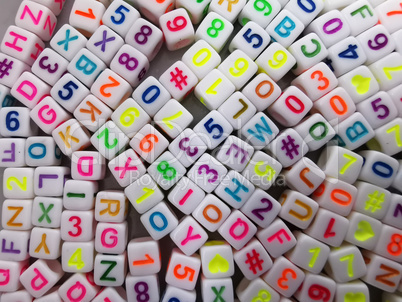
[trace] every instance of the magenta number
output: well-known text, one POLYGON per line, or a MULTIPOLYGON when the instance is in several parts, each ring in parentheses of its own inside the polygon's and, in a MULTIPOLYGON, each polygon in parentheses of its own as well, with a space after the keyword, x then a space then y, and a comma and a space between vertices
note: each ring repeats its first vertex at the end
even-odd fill
POLYGON ((149 26, 145 25, 144 25, 140 28, 140 32, 136 33, 134 39, 135 37, 135 40, 138 44, 143 45, 147 43, 148 39, 148 37, 152 34, 152 30, 149 26))
POLYGON ((126 66, 126 68, 130 71, 131 71, 135 70, 138 66, 139 63, 137 59, 133 57, 129 57, 131 56, 127 53, 122 53, 119 58, 119 63, 126 66))

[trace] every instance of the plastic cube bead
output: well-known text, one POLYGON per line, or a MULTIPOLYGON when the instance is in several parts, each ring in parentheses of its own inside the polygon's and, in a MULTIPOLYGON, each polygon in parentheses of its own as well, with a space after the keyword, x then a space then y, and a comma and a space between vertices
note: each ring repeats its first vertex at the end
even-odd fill
POLYGON ((392 121, 380 127, 375 130, 375 137, 373 141, 375 148, 386 154, 391 156, 400 152, 402 145, 400 142, 400 137, 399 130, 402 124, 402 118, 397 118, 392 121))
POLYGON ((254 150, 250 145, 240 139, 236 137, 231 135, 226 140, 220 149, 216 156, 219 161, 228 167, 240 173, 246 166, 250 160, 253 154, 254 150))
MULTIPOLYGON (((2 243, 4 247, 0 254, 0 259, 7 261, 20 261, 22 262, 29 258, 30 256, 28 251, 31 238, 30 237, 30 231, 18 231, 8 230, 2 229, 0 232, 0 236, 2 243), (18 238, 18 240, 15 239, 18 238)), ((9 286, 16 286, 17 284, 11 285, 9 286)), ((12 275, 12 269, 10 273, 12 275)), ((4 268, 4 264, 2 262, 3 266, 4 268)))
POLYGON ((43 197, 37 196, 34 200, 32 206, 32 213, 31 217, 33 225, 51 228, 59 228, 61 225, 61 217, 63 206, 63 202, 61 198, 49 197, 43 197))
POLYGON ((150 237, 142 237, 133 239, 128 243, 127 250, 129 267, 131 275, 136 276, 136 275, 140 276, 148 274, 158 273, 161 268, 160 250, 159 243, 155 241, 150 237))
POLYGON ((399 250, 399 243, 402 236, 401 234, 401 230, 387 225, 383 225, 380 232, 379 239, 374 249, 375 253, 382 256, 397 262, 397 263, 401 263, 402 255, 399 250))
POLYGON ((3 194, 5 198, 16 199, 30 199, 34 198, 34 173, 35 169, 31 168, 6 168, 3 173, 3 194))
POLYGON ((46 96, 48 96, 50 92, 50 86, 48 85, 33 74, 28 72, 21 73, 21 75, 13 85, 11 91, 11 95, 27 107, 31 109, 36 105, 46 96))
POLYGON ((182 212, 187 215, 191 214, 204 198, 206 193, 192 181, 186 177, 182 177, 172 190, 168 193, 167 199, 182 212))
POLYGON ((390 205, 386 214, 382 221, 383 222, 387 224, 395 227, 401 229, 401 222, 399 218, 401 212, 402 204, 402 200, 399 194, 392 194, 391 196, 391 200, 390 205))
POLYGON ((114 122, 109 121, 96 131, 91 138, 91 142, 95 147, 105 158, 110 160, 116 156, 120 151, 127 146, 129 142, 129 138, 120 130, 114 122))
POLYGON ((265 147, 274 139, 279 132, 278 128, 272 120, 268 118, 268 116, 262 112, 259 112, 251 118, 241 129, 241 136, 245 141, 253 146, 257 150, 263 149, 265 147))
POLYGON ((397 17, 397 13, 394 13, 400 10, 400 6, 398 1, 396 0, 391 0, 393 1, 388 1, 383 3, 379 5, 375 8, 375 12, 378 16, 378 18, 382 25, 384 25, 386 28, 391 34, 402 28, 402 24, 400 20, 397 17))
POLYGON ((231 212, 230 208, 214 195, 213 194, 209 194, 205 196, 205 197, 194 210, 192 214, 195 219, 205 228, 210 232, 214 232, 220 227, 230 214, 231 212))
POLYGON ((105 174, 105 159, 99 152, 93 151, 77 151, 72 154, 71 175, 73 179, 78 180, 100 180, 104 178, 105 174))
POLYGON ((277 14, 281 11, 281 1, 273 0, 268 1, 270 2, 261 2, 258 0, 252 0, 247 2, 238 16, 238 20, 241 25, 245 25, 247 22, 252 21, 264 28, 266 28, 277 14))
POLYGON ((98 189, 98 183, 93 181, 77 180, 67 180, 64 186, 63 199, 63 205, 65 209, 72 210, 84 211, 93 209, 95 200, 94 197, 98 189))
POLYGON ((78 104, 74 111, 74 117, 84 126, 90 131, 93 132, 97 131, 100 127, 106 123, 106 122, 111 116, 113 112, 106 104, 101 101, 96 97, 94 95, 90 94, 82 100, 82 102, 78 104))
MULTIPOLYGON (((25 155, 27 147, 26 146, 26 139, 20 138, 2 138, 0 141, 1 142, 0 147, 0 156, 1 160, 0 163, 0 167, 20 167, 25 166, 26 160, 28 156, 25 155)), ((36 155, 34 150, 35 146, 31 150, 34 156, 36 155)))
POLYGON ((373 250, 377 244, 380 237, 381 230, 383 226, 379 221, 373 218, 363 214, 357 212, 353 212, 348 216, 349 222, 349 228, 345 240, 346 241, 359 247, 369 250, 373 250))
POLYGON ((114 255, 97 254, 94 261, 94 281, 96 285, 103 286, 121 286, 125 281, 127 270, 127 258, 126 254, 114 255))
POLYGON ((149 301, 160 301, 160 288, 157 274, 153 275, 135 276, 128 274, 126 277, 126 281, 125 283, 127 291, 127 301, 135 301, 139 295, 147 297, 149 296, 149 301))
POLYGON ((178 221, 176 217, 169 207, 167 206, 165 202, 160 202, 155 206, 145 213, 141 215, 140 219, 144 226, 147 230, 150 235, 154 240, 158 240, 162 238, 172 232, 178 225, 178 221))
POLYGON ((295 297, 300 301, 307 301, 310 299, 315 299, 316 296, 315 291, 319 287, 320 293, 325 292, 325 297, 328 297, 329 301, 333 300, 335 296, 336 286, 336 282, 330 278, 324 275, 318 275, 309 273, 305 273, 305 278, 303 282, 303 286, 300 289, 300 291, 296 292, 295 297))
POLYGON ((63 8, 65 3, 63 2, 59 2, 51 0, 36 0, 33 2, 39 3, 47 7, 48 8, 57 16, 60 14, 63 8))
POLYGON ((127 220, 122 223, 107 223, 99 222, 96 227, 95 242, 95 249, 98 253, 117 254, 121 254, 125 251, 127 243, 128 229, 127 220))
POLYGON ((297 38, 303 31, 305 27, 302 21, 295 15, 290 11, 286 9, 282 9, 282 10, 272 21, 268 26, 266 30, 271 37, 272 38, 286 48, 290 46, 297 38))
POLYGON ((21 286, 20 280, 19 279, 20 275, 29 265, 28 259, 27 261, 8 261, 0 260, 0 265, 1 269, 5 272, 8 272, 4 275, 8 278, 8 281, 1 285, 0 284, 1 288, 4 297, 5 293, 17 291, 21 286))
POLYGON ((64 241, 79 242, 91 241, 94 237, 95 231, 95 225, 94 214, 92 210, 84 211, 74 211, 66 210, 62 212, 61 221, 61 227, 60 229, 61 233, 61 237, 64 241))
POLYGON ((139 8, 140 13, 146 17, 149 20, 155 24, 158 24, 158 21, 161 16, 166 13, 174 9, 174 1, 172 0, 165 1, 160 3, 152 3, 146 0, 140 0, 136 2, 136 3, 139 8))
POLYGON ((114 191, 100 191, 96 194, 95 207, 94 211, 95 213, 95 219, 99 222, 104 222, 121 223, 125 221, 127 216, 128 210, 128 201, 126 197, 122 191, 112 190, 114 191))
POLYGON ((54 260, 60 257, 61 253, 61 236, 60 229, 51 229, 38 227, 34 227, 31 232, 29 243, 29 254, 31 257, 43 259, 54 260))
POLYGON ((252 301, 252 299, 267 299, 269 296, 272 302, 279 302, 280 296, 278 292, 268 285, 265 281, 260 278, 257 278, 251 281, 245 278, 243 278, 236 288, 236 294, 241 302, 252 301))
POLYGON ((110 4, 107 8, 105 12, 102 17, 102 23, 114 31, 122 37, 126 35, 133 23, 140 18, 140 13, 132 6, 130 4, 123 1, 115 1, 110 4))
POLYGON ((61 259, 63 271, 71 273, 84 273, 92 271, 94 268, 94 259, 95 255, 94 244, 94 240, 86 242, 67 242, 67 241, 62 244, 62 252, 61 259))
POLYGON ((355 2, 342 9, 341 12, 344 16, 351 29, 351 35, 356 36, 365 31, 369 29, 377 24, 379 20, 375 10, 374 9, 367 0, 364 0, 359 2, 355 2))
POLYGON ((401 72, 400 66, 402 65, 402 54, 394 52, 382 58, 373 64, 369 65, 369 69, 371 70, 379 84, 381 90, 389 90, 401 84, 400 76, 401 72))
POLYGON ((93 273, 80 274, 82 273, 75 273, 68 278, 58 289, 58 293, 62 300, 72 300, 77 298, 76 294, 73 292, 81 290, 81 294, 77 297, 81 297, 82 301, 91 301, 96 295, 100 291, 100 287, 96 285, 93 281, 93 273))
POLYGON ((41 53, 37 59, 32 66, 32 72, 37 76, 48 84, 53 86, 62 75, 66 72, 67 68, 69 62, 55 51, 49 48, 45 48, 41 53))
POLYGON ((197 24, 201 22, 205 16, 207 12, 211 0, 201 1, 201 2, 194 0, 190 1, 182 0, 176 0, 175 4, 177 8, 185 8, 188 13, 193 24, 197 24))
POLYGON ((357 194, 353 209, 359 212, 377 219, 382 219, 385 215, 387 211, 390 204, 391 197, 391 193, 381 187, 369 183, 358 181, 355 185, 358 190, 358 194, 357 194))
POLYGON ((218 281, 219 279, 224 278, 231 277, 234 273, 234 267, 233 254, 231 246, 224 241, 214 241, 210 242, 207 242, 200 250, 202 272, 204 277, 214 279, 214 281, 218 281))
POLYGON ((70 178, 70 168, 66 167, 58 166, 51 166, 47 167, 45 166, 35 168, 34 179, 34 189, 35 195, 40 196, 63 196, 63 190, 66 179, 70 178))
POLYGON ((2 222, 2 227, 7 230, 17 230, 24 231, 32 229, 32 222, 30 218, 32 214, 33 200, 6 199, 4 199, 2 207, 2 216, 1 214, 2 222))
POLYGON ((232 301, 234 297, 233 282, 231 278, 227 278, 213 279, 201 278, 201 292, 203 299, 209 301, 209 299, 225 299, 225 301, 232 301))
POLYGON ((137 155, 133 149, 128 149, 110 161, 109 161, 108 165, 109 169, 114 177, 121 187, 126 187, 138 179, 146 173, 146 169, 142 161, 138 155, 137 155))
POLYGON ((301 2, 294 1, 290 1, 286 4, 284 8, 292 13, 306 26, 312 21, 316 18, 316 17, 324 8, 324 1, 322 0, 315 0, 310 2, 308 6, 305 5, 301 2))
POLYGON ((40 136, 33 136, 27 138, 24 151, 25 155, 25 163, 29 166, 55 166, 60 165, 61 161, 61 155, 60 151, 52 137, 40 136))
POLYGON ((86 37, 73 27, 69 24, 64 24, 54 35, 50 42, 50 47, 69 61, 71 61, 81 48, 84 48, 87 42, 86 37))
POLYGON ((344 299, 351 299, 349 298, 360 299, 365 300, 369 298, 369 290, 367 286, 364 282, 358 281, 356 281, 358 280, 346 283, 338 283, 336 287, 335 302, 342 302, 346 300, 344 299))
POLYGON ((75 2, 71 10, 68 23, 81 32, 84 36, 89 37, 94 33, 101 23, 102 17, 106 9, 104 5, 100 2, 92 0, 82 0, 84 1, 75 2))
POLYGON ((166 13, 162 15, 159 19, 159 24, 162 31, 164 35, 166 45, 168 50, 172 51, 180 49, 189 45, 193 43, 194 39, 194 28, 192 24, 188 12, 183 8, 178 8, 174 10, 166 13))
POLYGON ((232 23, 221 15, 214 12, 209 12, 200 24, 197 29, 195 33, 195 41, 204 40, 209 44, 219 53, 223 48, 227 42, 233 31, 234 27, 232 23))

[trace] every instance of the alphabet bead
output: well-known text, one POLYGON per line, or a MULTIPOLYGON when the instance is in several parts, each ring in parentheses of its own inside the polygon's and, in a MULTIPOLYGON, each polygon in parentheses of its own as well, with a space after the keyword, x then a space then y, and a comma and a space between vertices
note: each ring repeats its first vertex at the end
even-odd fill
POLYGON ((63 300, 73 300, 79 298, 84 302, 88 302, 92 300, 100 290, 100 287, 96 285, 93 281, 93 274, 91 273, 81 274, 83 273, 75 273, 62 284, 58 290, 58 293, 63 300))
POLYGON ((227 278, 213 279, 201 278, 201 289, 202 297, 207 300, 212 299, 225 299, 225 301, 232 301, 234 296, 233 283, 231 278, 227 278))
POLYGON ((211 193, 219 184, 227 173, 227 169, 218 161, 208 154, 204 153, 198 160, 188 172, 187 177, 191 180, 206 192, 211 193))
MULTIPOLYGON (((192 70, 199 80, 202 80, 204 77, 221 63, 221 58, 217 52, 204 40, 200 40, 193 44, 182 56, 182 61, 192 70)), ((199 5, 196 3, 192 3, 192 5, 199 5)), ((208 1, 204 1, 205 3, 208 1)))
POLYGON ((270 41, 270 37, 268 33, 259 25, 252 21, 248 21, 243 27, 236 35, 232 40, 229 46, 229 51, 233 52, 234 50, 239 49, 247 55, 254 61, 260 54, 268 45, 270 41))
MULTIPOLYGON (((0 257, 1 260, 10 261, 10 262, 15 261, 19 261, 21 263, 30 257, 28 252, 30 241, 30 231, 18 231, 2 229, 0 232, 0 236, 2 244, 1 248, 0 257)), ((12 270, 10 267, 10 274, 9 276, 12 280, 12 270)), ((6 281, 2 286, 7 284, 6 281)), ((15 284, 11 286, 18 286, 15 284)), ((27 266, 27 262, 26 264, 23 266, 27 266)), ((18 276, 20 273, 18 271, 18 276)), ((8 291, 3 289, 2 289, 4 291, 8 291)), ((4 262, 3 265, 4 268, 4 262)))
POLYGON ((86 47, 95 55, 103 61, 106 65, 110 65, 113 58, 117 52, 124 44, 124 40, 115 32, 106 25, 102 25, 96 29, 96 30, 89 39, 86 44, 86 47))
POLYGON ((262 277, 264 281, 278 292, 284 296, 289 297, 294 294, 299 287, 302 283, 305 277, 304 272, 284 257, 280 257, 275 260, 273 265, 271 269, 262 277))
POLYGON ((227 3, 223 1, 216 0, 212 0, 209 6, 209 12, 214 12, 220 15, 225 18, 230 22, 232 23, 236 20, 238 15, 246 4, 246 0, 242 0, 237 2, 232 2, 228 1, 227 3))
POLYGON ((234 85, 223 73, 216 69, 214 69, 206 75, 196 86, 194 92, 195 96, 210 110, 217 109, 236 89, 234 85))
POLYGON ((5 34, 1 43, 0 49, 4 54, 9 55, 31 66, 38 57, 40 53, 45 47, 44 42, 37 36, 33 33, 22 28, 11 25, 7 30, 5 34))
POLYGON ((169 93, 155 77, 149 76, 135 89, 132 95, 134 99, 149 116, 153 117, 171 98, 169 93))
POLYGON ((146 56, 132 46, 125 44, 120 49, 117 53, 112 60, 110 64, 110 69, 119 75, 127 81, 131 86, 136 87, 141 81, 145 77, 146 73, 149 68, 149 62, 146 56))
POLYGON ((96 97, 91 94, 86 96, 82 102, 78 104, 74 111, 74 117, 84 126, 90 131, 94 132, 97 130, 109 119, 113 112, 110 108, 96 97))
POLYGON ((95 203, 95 219, 100 222, 104 222, 121 223, 125 221, 128 211, 128 201, 122 191, 101 191, 97 193, 95 203))
POLYGON ((63 205, 65 209, 72 210, 76 210, 81 211, 90 210, 94 208, 94 198, 95 194, 98 190, 98 183, 93 181, 77 180, 71 179, 73 180, 67 180, 64 186, 63 201, 63 205))
POLYGON ((266 30, 271 37, 272 38, 286 48, 290 46, 297 38, 301 34, 305 28, 303 22, 298 19, 292 12, 286 9, 282 9, 282 10, 272 21, 268 26, 266 30))
POLYGON ((240 172, 244 169, 250 160, 254 150, 250 145, 240 139, 236 137, 231 135, 226 140, 220 149, 216 156, 219 161, 228 167, 235 170, 235 171, 240 172))
POLYGON ((127 292, 127 301, 134 301, 140 299, 146 295, 150 296, 149 297, 149 301, 160 301, 160 292, 159 294, 160 289, 159 284, 158 277, 156 274, 152 275, 138 276, 131 276, 129 273, 126 278, 126 283, 125 281, 127 292))
POLYGON ((234 27, 232 23, 221 15, 214 12, 209 12, 200 24, 197 29, 195 33, 195 41, 203 40, 213 47, 218 53, 223 49, 234 29, 234 27))
POLYGON ((170 257, 169 264, 166 274, 165 280, 167 284, 188 290, 194 290, 199 274, 201 268, 201 264, 200 257, 196 254, 192 256, 187 256, 182 253, 176 248, 174 248, 170 257), (182 275, 181 271, 186 272, 182 275))
POLYGON ((61 218, 61 237, 64 241, 79 242, 91 241, 94 237, 95 231, 95 226, 94 213, 92 210, 84 211, 77 211, 63 210, 61 218))
POLYGON ((195 209, 192 214, 195 219, 205 228, 210 232, 214 232, 220 227, 230 214, 231 212, 230 208, 214 195, 212 194, 207 194, 203 200, 199 204, 195 209))
POLYGON ((127 220, 122 223, 109 223, 99 222, 96 227, 95 242, 95 250, 99 253, 116 254, 120 254, 124 253, 127 243, 128 229, 127 220))
POLYGON ((110 160, 116 156, 119 152, 127 146, 129 142, 129 138, 121 131, 113 121, 108 121, 102 126, 92 135, 91 140, 92 145, 99 151, 99 153, 107 159, 110 160))
POLYGON ((242 93, 237 91, 233 94, 218 108, 218 112, 219 112, 225 117, 227 121, 229 121, 235 130, 239 129, 254 116, 256 112, 256 108, 254 106, 242 93))
POLYGON ((178 224, 178 220, 175 215, 167 205, 165 202, 159 202, 158 204, 144 214, 141 215, 140 219, 144 226, 147 230, 150 235, 154 240, 158 240, 169 234, 171 232, 176 228, 178 224))
POLYGON ((288 71, 296 64, 296 60, 285 47, 278 43, 274 42, 265 49, 261 54, 255 61, 259 69, 259 73, 265 72, 266 74, 276 82, 283 78, 288 71))
POLYGON ((158 53, 163 44, 163 34, 161 30, 150 22, 142 18, 138 18, 133 24, 130 28, 125 37, 125 42, 133 47, 138 50, 147 57, 149 61, 152 61, 158 53))
MULTIPOLYGON (((24 71, 29 71, 29 65, 23 62, 5 54, 1 53, 0 56, 0 60, 2 64, 4 69, 2 71, 0 75, 0 84, 8 87, 12 87, 13 85, 24 71)), ((3 103, 4 101, 2 103, 2 107, 4 107, 3 103)), ((9 89, 7 93, 8 95, 9 93, 9 89)))
POLYGON ((54 35, 50 42, 51 48, 68 60, 71 61, 76 54, 77 54, 80 49, 84 48, 87 42, 87 38, 69 24, 64 24, 54 35))
POLYGON ((238 210, 234 210, 219 228, 218 231, 221 236, 235 249, 238 250, 244 247, 256 233, 257 229, 255 225, 243 214, 238 210))
POLYGON ((36 105, 46 96, 48 96, 50 92, 50 86, 48 85, 33 74, 28 72, 24 72, 13 85, 11 91, 11 95, 14 97, 24 105, 31 109, 36 105))
POLYGON ((272 141, 279 132, 278 128, 272 120, 268 118, 268 116, 262 112, 259 112, 251 118, 241 129, 241 136, 245 141, 253 146, 257 150, 263 149, 264 147, 268 145, 270 141, 272 141))
POLYGON ((128 259, 130 274, 134 276, 143 276, 149 274, 156 274, 160 271, 161 267, 161 256, 158 241, 154 241, 151 237, 143 237, 132 239, 128 244, 127 251, 128 255, 128 259))
POLYGON ((178 101, 182 101, 186 97, 187 97, 198 83, 198 79, 194 73, 181 61, 177 61, 166 70, 159 78, 160 83, 166 88, 173 98, 178 101))
POLYGON ((32 205, 34 201, 30 200, 7 199, 3 201, 2 210, 2 228, 9 230, 19 230, 21 231, 26 230, 30 230, 32 227, 32 223, 30 218, 32 213, 32 205))
POLYGON ((373 218, 363 214, 357 212, 353 212, 348 216, 349 224, 349 228, 345 240, 346 241, 359 247, 369 250, 373 250, 377 244, 380 237, 382 226, 381 222, 373 218))
POLYGON ((124 192, 127 197, 130 201, 136 211, 141 214, 145 213, 147 211, 159 203, 164 198, 164 194, 154 181, 149 174, 145 174, 137 180, 125 188, 124 192))
POLYGON ((29 265, 29 260, 16 262, 17 261, 6 261, 0 260, 0 267, 2 274, 6 279, 5 281, 0 284, 1 291, 6 293, 10 292, 14 292, 18 290, 21 286, 21 284, 19 280, 20 275, 29 265))
POLYGON ((257 239, 252 239, 246 246, 239 250, 234 252, 234 259, 237 265, 240 269, 246 279, 251 280, 255 279, 263 274, 272 267, 272 261, 268 253, 262 245, 257 239), (259 263, 255 265, 254 263, 259 263))
POLYGON ((137 155, 133 149, 128 149, 110 161, 109 161, 108 165, 109 169, 114 177, 121 187, 126 187, 138 179, 146 173, 146 169, 142 161, 138 155, 137 155))
POLYGON ((210 241, 201 247, 200 251, 202 272, 204 277, 213 279, 219 283, 218 279, 230 277, 234 274, 234 269, 233 254, 231 246, 224 241, 210 241))
POLYGON ((199 136, 204 142, 207 145, 208 149, 214 149, 232 133, 233 128, 229 122, 216 110, 213 110, 207 114, 193 129, 199 136))
POLYGON ((356 36, 374 26, 378 23, 379 20, 375 10, 368 1, 365 0, 358 3, 355 2, 342 9, 341 12, 344 16, 351 29, 351 35, 356 36))
POLYGON ((180 301, 184 301, 195 302, 196 300, 196 295, 197 295, 195 290, 190 291, 179 288, 169 285, 167 285, 166 288, 165 293, 164 291, 162 302, 167 302, 172 299, 176 299, 180 301))
POLYGON ((70 177, 70 168, 66 167, 62 167, 54 166, 46 167, 42 166, 35 169, 34 178, 34 189, 35 195, 42 196, 63 196, 63 190, 66 179, 70 177))
POLYGON ((25 148, 25 161, 28 166, 56 166, 60 164, 61 160, 61 153, 53 138, 44 136, 35 136, 27 138, 25 148))
POLYGON ((169 201, 181 211, 187 215, 191 214, 197 205, 203 200, 205 196, 205 192, 193 182, 186 177, 182 177, 179 181, 173 188, 169 193, 167 197, 169 201))
POLYGON ((61 278, 64 274, 64 273, 60 264, 57 260, 42 260, 40 259, 36 261, 23 272, 20 277, 20 281, 27 291, 33 296, 37 298, 42 296, 48 292, 61 278))
POLYGON ((281 299, 279 294, 271 287, 264 281, 260 278, 257 278, 251 281, 245 278, 243 278, 239 284, 236 289, 236 294, 241 301, 249 301, 255 298, 258 299, 262 299, 267 297, 271 297, 270 299, 274 302, 279 302, 280 299, 283 300, 284 298, 281 299))
POLYGON ((16 199, 30 199, 34 198, 34 168, 6 168, 3 173, 3 194, 5 198, 16 199))
POLYGON ((283 91, 282 95, 267 109, 268 113, 277 121, 282 125, 287 127, 291 127, 299 123, 302 119, 309 111, 312 108, 313 104, 312 100, 302 91, 298 88, 294 86, 290 86, 290 87, 283 91))
POLYGON ((187 128, 174 139, 169 145, 168 149, 180 162, 184 167, 188 167, 191 165, 206 151, 207 147, 201 138, 191 129, 187 128))
MULTIPOLYGON (((104 178, 105 172, 105 159, 99 152, 93 151, 77 151, 72 154, 71 173, 72 178, 76 180, 84 180, 88 181, 93 180, 100 180, 104 178)), ((92 191, 89 191, 88 194, 92 193, 92 191)))
POLYGON ((75 1, 71 10, 68 23, 81 32, 84 36, 89 37, 94 33, 99 26, 103 15, 105 11, 105 6, 100 2, 92 0, 85 0, 78 3, 75 1))
POLYGON ((32 206, 32 213, 31 217, 33 226, 38 226, 50 228, 60 228, 61 224, 61 218, 63 207, 63 202, 61 198, 36 196, 34 200, 32 206))
POLYGON ((297 242, 293 249, 286 253, 286 258, 299 267, 310 272, 314 274, 320 273, 327 261, 328 257, 330 253, 330 248, 325 244, 299 231, 295 231, 295 235, 297 242))
POLYGON ((97 77, 106 66, 102 61, 87 49, 83 48, 77 52, 77 53, 72 59, 67 68, 68 72, 70 73, 85 85, 85 86, 90 87, 94 82, 97 77))
POLYGON ((122 1, 118 1, 110 4, 107 8, 105 12, 102 17, 102 23, 114 31, 118 34, 123 37, 126 35, 130 28, 133 24, 140 16, 139 12, 132 6, 122 1))
POLYGON ((174 155, 167 151, 166 151, 155 161, 150 165, 147 169, 148 174, 155 180, 162 189, 166 190, 170 189, 178 180, 185 175, 186 171, 185 167, 178 162, 174 155))
POLYGON ((301 2, 293 1, 289 1, 284 8, 292 13, 302 22, 304 26, 306 26, 312 22, 316 17, 324 8, 324 1, 320 0, 312 0, 314 1, 309 1, 307 6, 301 2))
MULTIPOLYGON (((181 251, 188 256, 193 254, 204 245, 208 238, 208 235, 204 229, 197 222, 193 217, 187 216, 181 220, 177 227, 170 233, 170 237, 172 240, 181 251)), ((230 252, 231 250, 229 246, 230 252)))
POLYGON ((335 247, 339 247, 344 239, 348 230, 349 222, 346 218, 322 208, 318 210, 318 211, 312 224, 305 231, 306 234, 316 239, 321 241, 326 244, 335 247))
POLYGON ((184 129, 188 127, 193 120, 193 116, 185 107, 175 100, 171 99, 155 114, 154 119, 155 123, 171 138, 176 138, 184 129))
POLYGON ((244 25, 251 20, 259 25, 264 28, 266 28, 277 14, 281 11, 281 1, 271 0, 266 4, 262 1, 263 5, 259 6, 259 0, 253 0, 247 2, 238 16, 238 20, 241 25, 244 25))
POLYGON ((59 258, 61 254, 61 234, 60 229, 53 229, 37 227, 34 227, 31 232, 31 235, 29 243, 29 255, 34 258, 47 259, 53 260, 59 258))
POLYGON ((399 219, 401 208, 402 200, 399 194, 392 194, 391 196, 391 200, 390 205, 386 214, 382 221, 382 222, 395 227, 401 229, 400 224, 401 226, 400 217, 399 219))
POLYGON ((113 255, 97 254, 94 261, 94 281, 96 285, 103 286, 121 286, 125 281, 127 270, 127 257, 125 253, 118 255, 113 255))
POLYGON ((0 163, 0 167, 18 167, 25 166, 25 153, 26 139, 18 138, 2 138, 0 141, 0 156, 1 160, 0 163))
POLYGON ((325 272, 332 278, 336 281, 341 283, 351 281, 362 277, 366 274, 367 270, 363 257, 359 250, 356 246, 348 244, 344 244, 338 248, 331 250, 327 263, 325 267, 325 272))

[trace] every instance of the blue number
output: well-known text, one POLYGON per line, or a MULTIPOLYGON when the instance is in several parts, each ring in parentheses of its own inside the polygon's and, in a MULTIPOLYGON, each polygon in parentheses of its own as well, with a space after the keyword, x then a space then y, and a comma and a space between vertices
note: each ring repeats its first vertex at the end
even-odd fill
POLYGON ((304 11, 308 13, 311 13, 315 11, 316 10, 316 6, 314 2, 311 0, 304 0, 309 3, 310 6, 311 4, 311 9, 307 8, 303 3, 302 5, 302 0, 297 0, 297 2, 300 8, 304 11))
POLYGON ((111 21, 115 24, 122 24, 125 20, 125 16, 123 12, 123 11, 130 12, 130 10, 126 7, 122 5, 120 5, 115 11, 115 13, 119 14, 121 16, 117 21, 116 18, 113 16, 111 16, 111 21))
POLYGON ((180 300, 178 298, 174 297, 171 298, 167 301, 170 302, 180 302, 180 300))
POLYGON ((66 91, 67 89, 67 95, 63 95, 63 91, 61 90, 59 90, 58 95, 62 100, 66 101, 70 99, 72 97, 73 93, 73 89, 77 89, 79 88, 77 84, 72 81, 70 81, 63 86, 63 87, 66 91))
POLYGON ((148 104, 152 103, 159 97, 161 92, 160 91, 159 87, 152 85, 146 89, 142 95, 142 99, 144 103, 148 104), (152 96, 148 98, 148 95, 153 91, 155 91, 153 95, 152 96))
POLYGON ((6 126, 9 131, 14 131, 18 130, 20 126, 20 122, 19 121, 16 117, 20 116, 19 115, 19 112, 15 111, 11 111, 7 113, 6 118, 6 126), (12 115, 13 115, 17 116, 13 118, 12 115))
POLYGON ((160 212, 155 212, 150 215, 149 220, 152 227, 153 228, 157 231, 163 231, 168 226, 168 222, 165 216, 160 212), (163 226, 160 227, 156 225, 155 221, 155 216, 157 216, 162 220, 163 226))
POLYGON ((257 40, 257 43, 255 44, 253 44, 253 48, 258 48, 262 45, 263 41, 262 37, 260 35, 256 34, 255 33, 250 35, 251 31, 251 28, 249 28, 243 35, 244 39, 249 43, 252 43, 252 40, 255 39, 257 40))
POLYGON ((372 167, 372 171, 379 176, 385 178, 390 178, 393 174, 394 171, 392 167, 386 163, 384 162, 380 162, 378 161, 374 163, 372 167), (383 172, 378 169, 378 166, 387 170, 389 172, 387 173, 383 172))
POLYGON ((214 129, 218 130, 218 134, 214 134, 212 137, 215 139, 219 139, 223 134, 223 127, 218 124, 210 124, 213 122, 213 118, 210 118, 204 125, 205 129, 209 132, 207 133, 212 133, 214 129))
POLYGON ((359 57, 356 51, 356 50, 358 46, 350 44, 346 50, 341 52, 338 56, 341 58, 353 59, 357 59, 359 57))
POLYGON ((46 146, 44 144, 40 143, 35 143, 31 145, 30 146, 28 149, 29 156, 34 159, 41 159, 45 157, 47 152, 46 151, 46 146), (40 148, 42 149, 42 153, 40 154, 35 154, 31 151, 35 148, 40 148))

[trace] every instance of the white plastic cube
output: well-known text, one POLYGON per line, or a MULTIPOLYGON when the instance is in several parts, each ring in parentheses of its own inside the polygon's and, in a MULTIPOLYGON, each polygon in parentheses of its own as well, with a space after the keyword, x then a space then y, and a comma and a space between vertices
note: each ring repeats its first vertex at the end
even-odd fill
POLYGON ((202 272, 204 277, 213 279, 219 282, 217 279, 225 278, 230 277, 234 274, 234 267, 233 254, 232 249, 230 245, 223 241, 215 241, 211 242, 207 242, 200 250, 202 272))
POLYGON ((214 232, 220 227, 230 214, 231 212, 230 208, 214 195, 209 193, 199 204, 195 209, 192 214, 195 219, 205 228, 210 232, 214 232))
MULTIPOLYGON (((105 174, 105 159, 99 152, 93 151, 77 151, 72 154, 71 175, 73 179, 78 180, 88 180, 86 181, 95 180, 100 180, 104 178, 105 174)), ((88 193, 90 194, 94 191, 90 191, 88 193)))
POLYGON ((54 85, 61 76, 66 72, 67 68, 69 62, 64 58, 53 50, 49 48, 45 48, 41 53, 37 59, 32 66, 32 72, 41 79, 50 85, 54 85))
POLYGON ((165 202, 160 202, 155 206, 151 209, 145 213, 141 215, 140 219, 144 226, 147 230, 150 235, 154 240, 158 240, 169 234, 171 232, 177 227, 178 223, 176 216, 172 212, 165 202))
POLYGON ((50 44, 51 48, 68 60, 71 61, 76 54, 81 48, 85 47, 87 41, 86 37, 73 27, 69 24, 64 24, 54 35, 52 39, 50 40, 50 44))

